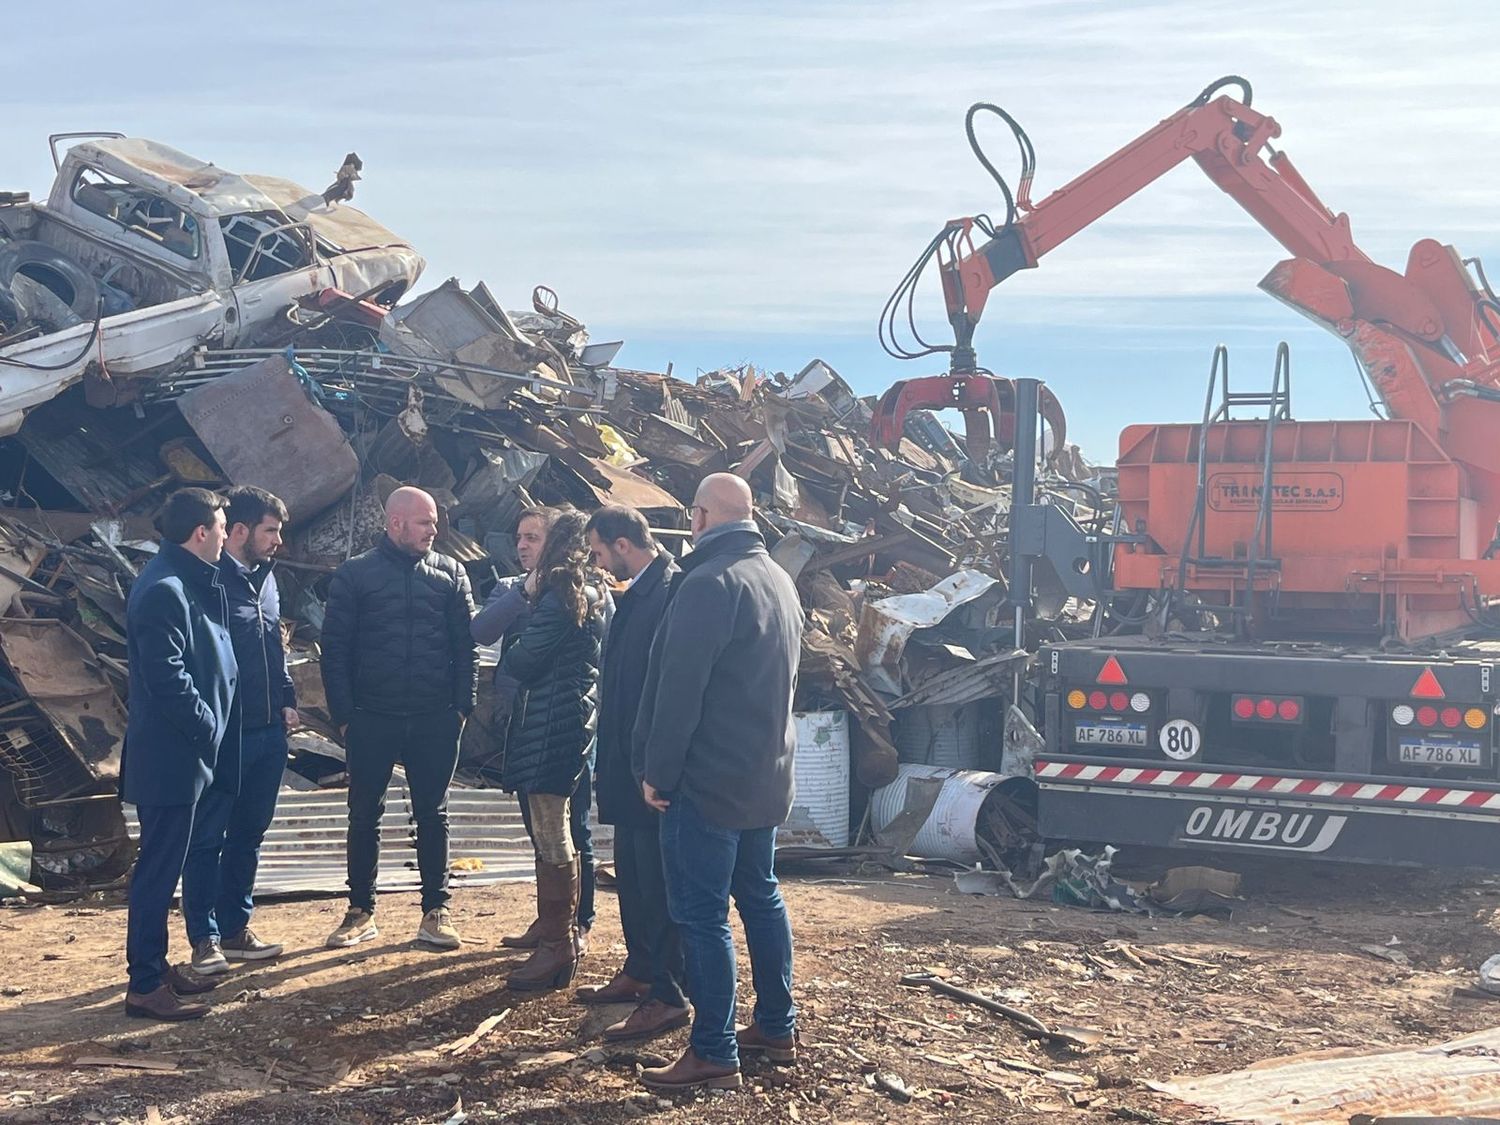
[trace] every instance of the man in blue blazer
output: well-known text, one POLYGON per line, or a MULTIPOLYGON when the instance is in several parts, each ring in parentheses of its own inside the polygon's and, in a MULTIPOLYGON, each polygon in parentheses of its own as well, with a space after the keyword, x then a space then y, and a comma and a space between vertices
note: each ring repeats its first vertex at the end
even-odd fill
POLYGON ((129 978, 125 1007, 128 1016, 170 1020, 197 1019, 209 1011, 206 1004, 182 1001, 183 996, 209 990, 214 984, 168 964, 168 913, 187 853, 196 803, 209 788, 236 793, 240 782, 240 731, 236 690, 238 671, 228 627, 228 609, 217 566, 225 540, 225 499, 201 488, 185 488, 172 494, 154 520, 162 541, 158 553, 135 580, 128 599, 129 717, 121 764, 121 799, 136 805, 140 829, 138 852, 130 887, 126 954, 129 978))

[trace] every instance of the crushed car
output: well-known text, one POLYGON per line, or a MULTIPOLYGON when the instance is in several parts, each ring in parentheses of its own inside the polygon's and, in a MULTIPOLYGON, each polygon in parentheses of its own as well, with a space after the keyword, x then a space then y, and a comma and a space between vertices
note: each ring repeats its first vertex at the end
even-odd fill
POLYGON ((32 202, 25 192, 0 193, 0 413, 0 436, 16 433, 28 411, 83 380, 93 405, 127 403, 141 381, 185 367, 196 349, 275 346, 296 333, 298 310, 341 302, 367 308, 374 323, 417 281, 426 263, 412 246, 346 202, 353 185, 344 168, 333 186, 321 194, 280 178, 232 173, 157 142, 115 134, 59 134, 49 139, 57 175, 45 203, 32 202))

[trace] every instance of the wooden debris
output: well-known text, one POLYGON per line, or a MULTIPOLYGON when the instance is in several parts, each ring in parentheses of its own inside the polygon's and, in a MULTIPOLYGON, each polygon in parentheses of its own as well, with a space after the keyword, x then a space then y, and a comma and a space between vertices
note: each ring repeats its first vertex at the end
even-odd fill
POLYGON ((463 1054, 498 1026, 510 1013, 511 1009, 505 1009, 498 1013, 485 1018, 471 1033, 438 1048, 439 1052, 455 1056, 463 1054))
POLYGON ((156 1056, 142 1055, 120 1056, 86 1056, 75 1059, 73 1065, 81 1067, 90 1066, 137 1069, 161 1072, 171 1072, 179 1069, 179 1064, 177 1060, 156 1056))

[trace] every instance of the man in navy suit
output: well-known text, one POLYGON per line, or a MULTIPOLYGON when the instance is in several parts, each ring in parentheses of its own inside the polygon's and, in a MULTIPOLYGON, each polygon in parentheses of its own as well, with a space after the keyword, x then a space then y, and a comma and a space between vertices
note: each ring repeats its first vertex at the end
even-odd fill
POLYGON ((208 990, 214 984, 168 964, 168 913, 188 849, 196 804, 209 788, 235 794, 240 782, 240 732, 236 690, 238 671, 228 625, 228 608, 217 565, 226 539, 225 499, 203 489, 187 487, 172 494, 154 520, 162 539, 158 553, 133 583, 128 602, 129 716, 121 767, 121 799, 136 805, 140 829, 138 852, 130 887, 126 954, 129 978, 125 1007, 128 1016, 172 1020, 196 1019, 208 1013, 206 1004, 182 1001, 183 996, 208 990))

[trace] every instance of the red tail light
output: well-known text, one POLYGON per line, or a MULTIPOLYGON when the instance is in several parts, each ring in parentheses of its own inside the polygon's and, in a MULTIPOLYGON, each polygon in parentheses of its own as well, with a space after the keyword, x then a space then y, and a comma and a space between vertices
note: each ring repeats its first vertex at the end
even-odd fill
POLYGON ((1416 717, 1418 724, 1425 727, 1431 727, 1436 725, 1438 720, 1438 713, 1435 707, 1424 705, 1417 710, 1416 717))
POLYGON ((1301 723, 1303 716, 1304 704, 1301 697, 1236 695, 1231 698, 1231 718, 1237 722, 1301 723))
POLYGON ((1088 701, 1091 709, 1098 711, 1104 710, 1108 705, 1108 696, 1102 691, 1097 690, 1090 693, 1088 701))
POLYGON ((1112 710, 1122 712, 1128 709, 1129 705, 1129 697, 1126 693, 1117 691, 1111 694, 1109 698, 1109 705, 1112 710))
POLYGON ((1443 726, 1450 729, 1458 727, 1462 721, 1462 713, 1458 707, 1447 707, 1442 710, 1440 717, 1443 726))

